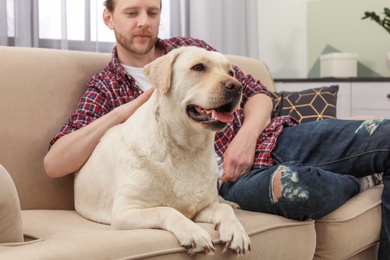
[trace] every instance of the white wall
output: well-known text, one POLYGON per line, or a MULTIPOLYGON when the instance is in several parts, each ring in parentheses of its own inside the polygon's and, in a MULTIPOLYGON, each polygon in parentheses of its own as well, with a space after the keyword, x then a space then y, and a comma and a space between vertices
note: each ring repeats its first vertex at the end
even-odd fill
POLYGON ((385 6, 390 7, 390 1, 386 0, 325 0, 308 3, 307 29, 308 47, 308 63, 309 77, 316 77, 320 76, 320 55, 331 52, 350 52, 358 54, 358 77, 390 77, 390 72, 386 66, 385 59, 386 55, 390 50, 390 34, 374 22, 369 19, 365 20, 361 19, 366 11, 373 11, 384 18, 383 11, 385 6))
POLYGON ((390 38, 386 31, 371 21, 361 21, 364 11, 374 11, 382 16, 383 8, 390 5, 390 0, 362 0, 355 2, 357 0, 258 0, 259 44, 259 58, 266 62, 275 78, 306 78, 316 62, 319 63, 319 57, 324 48, 325 43, 329 43, 346 52, 358 52, 359 72, 360 76, 370 77, 369 70, 373 70, 376 74, 389 77, 390 73, 385 64, 385 55, 390 49, 390 38), (310 19, 311 23, 307 24, 310 19))
POLYGON ((260 59, 266 62, 275 78, 303 78, 307 77, 307 54, 306 11, 306 2, 309 0, 258 0, 259 26, 259 55, 260 59))

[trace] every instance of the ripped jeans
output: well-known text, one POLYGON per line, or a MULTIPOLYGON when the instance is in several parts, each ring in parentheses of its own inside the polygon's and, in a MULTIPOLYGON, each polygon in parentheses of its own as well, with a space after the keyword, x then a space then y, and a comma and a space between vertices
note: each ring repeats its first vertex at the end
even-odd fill
POLYGON ((390 259, 390 120, 370 121, 360 121, 330 119, 322 121, 307 123, 284 129, 277 140, 276 146, 272 153, 274 164, 271 168, 253 169, 233 183, 229 182, 223 183, 219 193, 226 199, 238 203, 242 209, 280 215, 292 219, 301 220, 321 218, 339 207, 349 199, 358 193, 360 188, 357 178, 377 173, 384 173, 384 190, 382 196, 382 228, 379 252, 378 256, 380 260, 390 259))

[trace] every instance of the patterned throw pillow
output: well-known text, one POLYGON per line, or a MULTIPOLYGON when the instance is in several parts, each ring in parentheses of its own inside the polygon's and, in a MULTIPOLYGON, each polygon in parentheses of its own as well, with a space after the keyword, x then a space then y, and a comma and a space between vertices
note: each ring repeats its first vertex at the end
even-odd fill
POLYGON ((273 117, 284 115, 291 115, 301 123, 326 119, 336 117, 336 107, 337 95, 339 87, 338 85, 333 85, 328 87, 314 88, 296 92, 288 92, 284 91, 280 92, 270 92, 270 95, 273 99, 274 106, 272 116, 273 117))

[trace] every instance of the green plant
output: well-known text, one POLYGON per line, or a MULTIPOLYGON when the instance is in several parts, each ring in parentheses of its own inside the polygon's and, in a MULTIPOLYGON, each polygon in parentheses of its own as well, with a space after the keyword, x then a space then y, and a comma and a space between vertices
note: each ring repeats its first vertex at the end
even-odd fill
POLYGON ((365 12, 365 16, 361 19, 371 18, 371 20, 373 20, 381 26, 389 33, 390 33, 390 9, 385 7, 384 10, 384 16, 382 20, 381 17, 374 12, 365 12))

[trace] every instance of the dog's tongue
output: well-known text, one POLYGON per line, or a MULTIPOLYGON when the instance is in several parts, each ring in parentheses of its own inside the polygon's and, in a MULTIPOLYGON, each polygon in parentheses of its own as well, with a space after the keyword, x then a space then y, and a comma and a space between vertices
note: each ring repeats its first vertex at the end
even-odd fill
POLYGON ((218 112, 215 110, 213 110, 214 116, 216 119, 222 122, 228 123, 233 121, 234 118, 233 114, 229 113, 226 113, 218 112))

